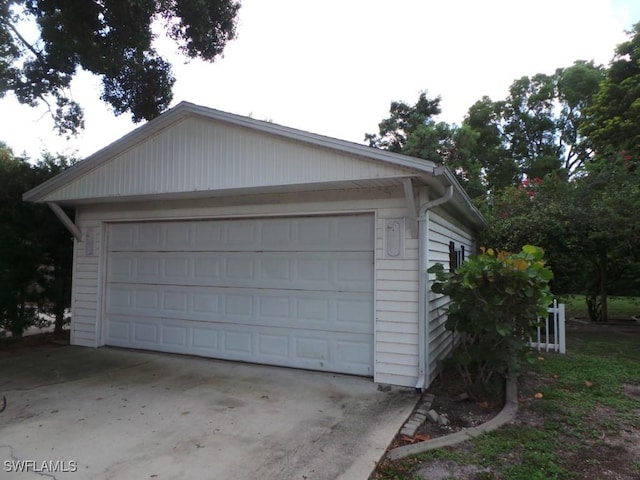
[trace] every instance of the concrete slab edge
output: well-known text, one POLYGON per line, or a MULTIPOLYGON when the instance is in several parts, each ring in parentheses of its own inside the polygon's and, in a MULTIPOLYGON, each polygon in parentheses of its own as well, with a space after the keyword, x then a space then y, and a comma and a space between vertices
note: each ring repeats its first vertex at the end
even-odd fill
POLYGON ((413 444, 398 447, 387 452, 386 457, 391 460, 398 460, 405 457, 422 453, 426 451, 454 445, 492 431, 512 421, 516 415, 518 407, 517 392, 517 378, 509 378, 506 382, 505 403, 504 407, 495 417, 481 425, 463 430, 452 434, 413 444))

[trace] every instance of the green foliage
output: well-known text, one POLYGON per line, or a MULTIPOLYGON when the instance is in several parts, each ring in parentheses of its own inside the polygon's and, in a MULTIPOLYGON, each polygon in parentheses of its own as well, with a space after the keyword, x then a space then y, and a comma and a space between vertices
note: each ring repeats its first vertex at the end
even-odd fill
POLYGON ((472 106, 464 123, 482 135, 479 143, 483 148, 476 152, 486 175, 487 187, 493 191, 516 185, 525 176, 542 178, 551 173, 567 177, 578 173, 589 159, 591 152, 584 140, 579 134, 583 110, 591 103, 603 74, 602 68, 586 62, 579 61, 570 67, 558 69, 552 74, 540 74, 515 80, 511 85, 506 99, 494 102, 486 96, 472 106))
POLYGON ((446 272, 441 264, 436 264, 428 270, 437 276, 431 288, 434 292, 449 296, 452 302, 448 309, 448 318, 445 325, 446 329, 460 334, 460 344, 451 361, 459 371, 471 393, 477 395, 498 376, 518 375, 527 350, 526 343, 540 316, 546 316, 548 307, 552 300, 548 284, 553 277, 551 270, 545 266, 542 249, 526 244, 520 253, 515 254, 489 249, 465 262, 454 272, 446 272))
POLYGON ((379 123, 379 134, 367 134, 365 138, 371 146, 421 158, 449 167, 472 199, 482 197, 489 191, 496 192, 518 184, 524 176, 542 178, 551 172, 566 178, 579 173, 592 154, 578 131, 582 120, 581 111, 588 106, 597 90, 602 74, 602 68, 586 62, 576 62, 573 66, 555 71, 553 75, 539 74, 514 80, 507 98, 496 102, 485 96, 471 107, 461 126, 439 122, 434 119, 440 112, 440 96, 430 100, 423 91, 416 104, 411 106, 403 102, 392 102, 390 116, 379 123))
POLYGON ((491 205, 479 205, 489 224, 489 228, 481 234, 483 244, 502 249, 516 250, 528 243, 534 243, 544 248, 550 265, 555 274, 553 289, 556 294, 583 293, 590 296, 592 320, 607 321, 607 295, 640 295, 640 170, 635 167, 634 159, 626 155, 613 155, 606 157, 596 157, 589 162, 583 175, 568 182, 557 176, 548 176, 544 179, 535 179, 493 195, 491 205))
POLYGON ((594 149, 599 152, 628 150, 638 155, 640 142, 640 22, 635 24, 629 34, 629 40, 619 45, 616 50, 614 60, 606 71, 606 75, 594 100, 593 105, 586 109, 585 114, 586 118, 581 131, 589 140, 594 149))
POLYGON ((480 164, 475 161, 473 154, 477 149, 477 134, 469 127, 459 127, 442 122, 436 122, 434 118, 440 113, 440 97, 429 99, 426 92, 421 92, 415 105, 411 106, 403 102, 392 102, 390 108, 390 116, 379 123, 379 134, 366 134, 365 139, 371 146, 424 159, 440 165, 446 165, 452 170, 460 183, 471 197, 483 195, 485 191, 480 164))
POLYGON ((65 93, 79 68, 101 76, 103 84, 101 98, 112 106, 115 113, 120 114, 129 111, 135 121, 154 118, 167 108, 172 99, 172 87, 175 81, 169 63, 159 55, 153 47, 152 20, 161 19, 168 34, 188 57, 211 61, 221 53, 228 40, 234 38, 236 17, 240 5, 232 0, 199 1, 189 0, 142 0, 134 2, 127 0, 85 1, 80 9, 76 3, 63 0, 40 1, 32 0, 11 0, 0 2, 0 98, 8 92, 13 92, 21 103, 31 106, 44 102, 50 109, 58 131, 62 133, 75 133, 83 127, 82 108, 65 93), (34 42, 24 32, 33 24, 38 26, 39 36, 34 42))
POLYGON ((0 330, 7 331, 14 336, 21 336, 25 329, 39 322, 38 312, 52 313, 56 319, 56 332, 61 333, 64 317, 64 311, 70 304, 72 245, 70 235, 46 206, 29 204, 22 202, 22 194, 64 169, 69 163, 64 159, 45 155, 44 159, 34 166, 21 158, 16 158, 4 144, 0 144, 0 194, 0 330))

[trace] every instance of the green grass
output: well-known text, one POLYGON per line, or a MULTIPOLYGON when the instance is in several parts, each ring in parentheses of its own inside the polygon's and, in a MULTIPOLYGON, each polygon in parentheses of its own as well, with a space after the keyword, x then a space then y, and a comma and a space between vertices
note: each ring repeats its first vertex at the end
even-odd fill
MULTIPOLYGON (((609 317, 614 318, 621 318, 628 319, 632 316, 640 315, 640 297, 609 297, 608 305, 609 317)), ((559 297, 559 303, 565 303, 566 317, 585 318, 589 318, 585 299, 585 295, 564 295, 559 297)))
MULTIPOLYGON (((620 434, 621 430, 640 429, 640 402, 624 395, 624 384, 640 384, 640 334, 623 335, 608 333, 571 333, 568 339, 568 351, 566 355, 542 355, 536 360, 520 383, 519 397, 526 399, 521 403, 519 415, 531 415, 539 420, 539 424, 526 424, 507 425, 495 431, 455 447, 427 452, 390 465, 396 470, 379 472, 378 480, 415 480, 415 472, 420 465, 439 459, 452 461, 462 465, 474 465, 491 468, 491 473, 482 478, 502 480, 582 479, 584 474, 577 470, 583 468, 599 471, 601 462, 609 461, 602 452, 604 436, 613 437, 620 434), (534 399, 534 393, 542 393, 542 399, 534 399)), ((632 476, 640 471, 640 463, 636 462, 624 467, 632 476)))

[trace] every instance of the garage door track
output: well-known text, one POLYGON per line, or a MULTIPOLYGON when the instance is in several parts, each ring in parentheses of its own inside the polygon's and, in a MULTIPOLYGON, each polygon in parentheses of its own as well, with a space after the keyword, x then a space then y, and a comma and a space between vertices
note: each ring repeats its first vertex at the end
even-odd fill
POLYGON ((0 352, 0 395, 7 396, 7 408, 0 415, 0 478, 15 479, 49 478, 64 479, 316 479, 366 479, 417 401, 417 395, 411 390, 395 388, 382 393, 370 379, 358 377, 128 350, 50 346, 16 353, 0 352))

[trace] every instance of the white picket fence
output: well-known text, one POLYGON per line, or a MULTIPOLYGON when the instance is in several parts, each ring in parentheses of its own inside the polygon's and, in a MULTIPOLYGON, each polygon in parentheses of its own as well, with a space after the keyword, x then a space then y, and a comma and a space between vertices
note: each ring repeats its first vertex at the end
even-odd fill
POLYGON ((566 354, 565 331, 565 304, 558 304, 557 300, 554 300, 553 305, 548 308, 548 314, 546 318, 539 318, 540 325, 537 329, 537 341, 533 341, 530 337, 529 345, 533 348, 536 348, 538 352, 544 351, 566 354))

